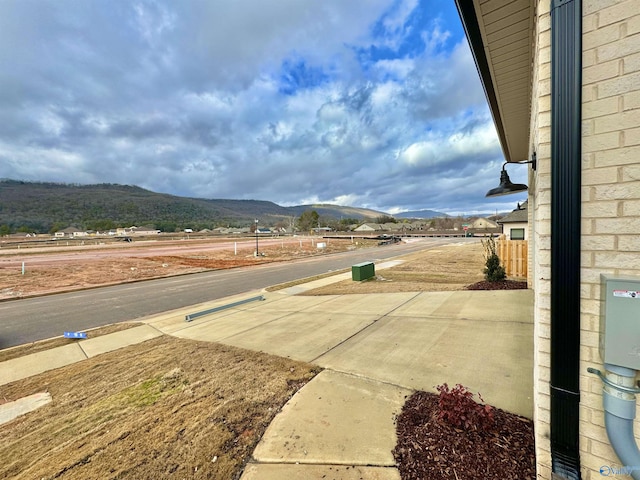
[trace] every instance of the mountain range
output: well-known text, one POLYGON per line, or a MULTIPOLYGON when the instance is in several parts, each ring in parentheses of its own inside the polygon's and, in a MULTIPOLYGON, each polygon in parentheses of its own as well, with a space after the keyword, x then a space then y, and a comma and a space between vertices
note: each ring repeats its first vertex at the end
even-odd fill
POLYGON ((446 217, 450 215, 448 215, 437 211, 431 210, 425 209, 427 210, 422 210, 406 211, 395 214, 394 217, 399 218, 426 219, 446 217))
POLYGON ((173 231, 185 228, 201 229, 222 226, 248 226, 258 219, 262 225, 289 225, 306 210, 315 210, 324 221, 374 221, 389 214, 371 209, 324 204, 315 204, 284 207, 270 201, 252 200, 212 199, 189 198, 154 192, 135 186, 112 184, 83 185, 42 182, 28 182, 5 179, 0 181, 0 228, 4 234, 16 231, 30 231, 45 233, 72 226, 85 229, 102 230, 123 226, 152 226, 163 231, 173 231))

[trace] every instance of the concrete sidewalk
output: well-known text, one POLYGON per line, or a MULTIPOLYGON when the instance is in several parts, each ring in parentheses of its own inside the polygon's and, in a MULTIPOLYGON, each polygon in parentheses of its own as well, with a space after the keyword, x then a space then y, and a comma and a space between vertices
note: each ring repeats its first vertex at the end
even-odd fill
POLYGON ((177 310, 143 319, 143 326, 0 363, 0 385, 43 371, 43 365, 54 368, 165 333, 183 338, 217 342, 314 363, 325 369, 297 393, 284 407, 267 429, 243 475, 242 480, 302 479, 321 478, 399 480, 399 475, 391 452, 396 442, 394 421, 408 396, 415 390, 435 391, 435 385, 460 383, 481 394, 487 403, 517 414, 532 418, 533 296, 530 290, 492 291, 468 291, 314 296, 290 295, 343 278, 344 274, 278 292, 257 292, 177 310), (260 294, 264 299, 232 306, 186 323, 186 315, 252 298, 260 294))

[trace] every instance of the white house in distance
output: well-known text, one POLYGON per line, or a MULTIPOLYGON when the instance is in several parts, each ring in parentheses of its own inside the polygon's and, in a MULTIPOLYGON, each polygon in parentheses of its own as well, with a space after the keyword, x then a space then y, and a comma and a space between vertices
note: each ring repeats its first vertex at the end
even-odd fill
MULTIPOLYGON (((129 227, 125 227, 117 228, 114 234, 120 236, 127 235, 148 235, 159 234, 160 230, 155 229, 148 227, 142 227, 133 226, 129 227)), ((110 236, 113 233, 109 232, 110 236)))
POLYGON ((529 234, 528 285, 533 291, 533 418, 535 429, 537 479, 600 480, 607 477, 640 479, 640 425, 637 419, 636 375, 640 369, 640 294, 640 97, 640 0, 455 0, 488 102, 506 161, 505 170, 528 169, 528 216, 529 234), (605 393, 599 370, 609 384, 605 393), (611 288, 610 279, 618 280, 622 286, 611 288), (616 315, 608 311, 615 306, 616 315))
POLYGON ((89 235, 89 232, 73 227, 67 227, 67 228, 55 232, 53 236, 57 238, 78 237, 83 237, 89 235))
POLYGON ((518 207, 498 221, 497 223, 502 226, 502 231, 508 240, 528 240, 528 215, 527 208, 528 204, 525 200, 524 204, 519 204, 518 207))

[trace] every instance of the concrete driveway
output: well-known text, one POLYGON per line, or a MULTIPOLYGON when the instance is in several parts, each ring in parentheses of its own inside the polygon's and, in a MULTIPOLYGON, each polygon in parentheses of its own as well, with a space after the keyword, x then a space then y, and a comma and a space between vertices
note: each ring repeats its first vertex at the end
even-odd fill
MULTIPOLYGON (((218 342, 313 363, 328 369, 416 390, 435 391, 435 386, 446 382, 451 385, 460 383, 481 394, 487 402, 502 409, 532 418, 532 373, 533 351, 532 290, 499 291, 468 291, 315 296, 290 296, 277 293, 264 294, 265 300, 239 305, 187 323, 182 311, 169 317, 152 319, 148 322, 163 332, 184 338, 218 342)), ((191 309, 208 308, 212 305, 203 305, 191 309)))

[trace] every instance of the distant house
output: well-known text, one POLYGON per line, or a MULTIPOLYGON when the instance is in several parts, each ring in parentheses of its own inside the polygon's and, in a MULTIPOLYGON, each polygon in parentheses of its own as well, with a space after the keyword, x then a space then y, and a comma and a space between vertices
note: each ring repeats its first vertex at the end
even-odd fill
MULTIPOLYGON (((214 229, 213 228, 212 233, 216 234, 227 235, 234 235, 243 234, 254 233, 250 227, 218 227, 214 229)), ((257 233, 261 233, 260 231, 257 233)))
POLYGON ((114 231, 112 230, 108 232, 108 235, 126 236, 131 235, 148 235, 159 234, 160 230, 154 228, 142 226, 142 227, 133 226, 129 227, 119 227, 114 231))
POLYGON ((423 230, 427 225, 425 222, 421 221, 414 221, 412 222, 406 223, 402 223, 402 227, 403 226, 405 231, 416 231, 423 230))
POLYGON ((74 237, 78 237, 87 236, 88 234, 87 232, 74 227, 68 227, 62 230, 54 232, 54 237, 59 238, 74 237))
POLYGON ((469 224, 470 228, 478 230, 479 229, 494 229, 499 228, 499 225, 495 222, 486 218, 478 218, 474 220, 469 224))
POLYGON ((382 231, 383 229, 382 225, 373 223, 365 223, 361 225, 354 229, 354 231, 359 232, 367 232, 382 231))
POLYGON ((238 229, 237 228, 219 227, 215 227, 210 233, 226 235, 231 234, 238 233, 238 229))
POLYGON ((120 227, 116 229, 116 235, 120 236, 125 235, 129 235, 133 233, 133 231, 138 227, 133 226, 131 227, 126 227, 122 228, 120 227))
POLYGON ((528 203, 526 200, 523 204, 519 204, 518 207, 497 222, 502 226, 502 231, 508 240, 528 240, 528 213, 527 209, 528 203))
POLYGON ((138 235, 148 235, 159 234, 160 230, 149 227, 143 227, 145 226, 141 227, 132 227, 132 233, 138 235))
POLYGON ((8 237, 13 238, 33 238, 37 237, 37 234, 35 233, 22 232, 19 232, 15 233, 8 235, 8 237))

